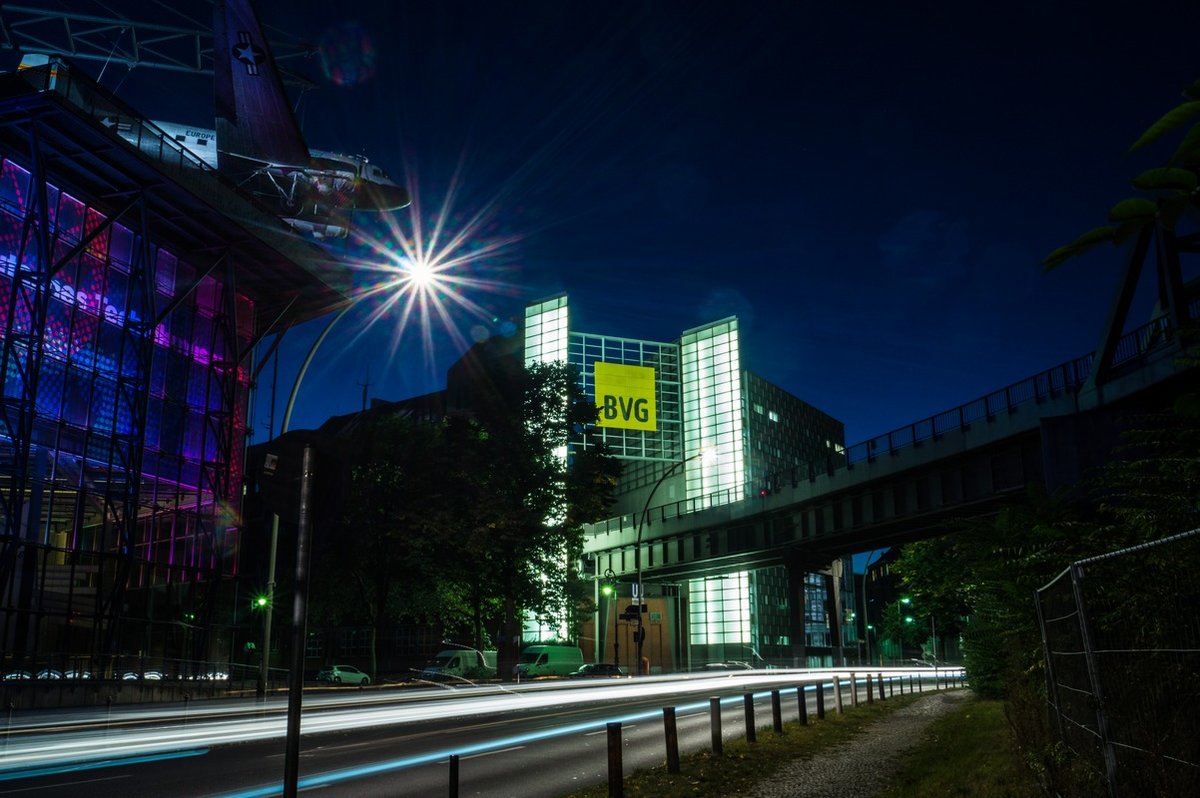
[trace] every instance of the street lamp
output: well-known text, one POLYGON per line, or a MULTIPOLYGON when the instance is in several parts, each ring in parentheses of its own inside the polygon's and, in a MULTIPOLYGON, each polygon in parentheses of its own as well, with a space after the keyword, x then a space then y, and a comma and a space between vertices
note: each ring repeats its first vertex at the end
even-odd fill
MULTIPOLYGON (((616 595, 616 591, 615 584, 616 576, 612 569, 610 568, 605 571, 604 577, 605 581, 601 588, 601 592, 606 598, 610 605, 615 605, 616 595)), ((613 640, 614 652, 614 666, 619 672, 619 639, 618 614, 614 612, 613 640)), ((607 612, 604 620, 606 626, 607 616, 607 612)))
POLYGON ((871 563, 879 557, 886 550, 882 549, 878 549, 867 560, 864 564, 864 568, 862 576, 861 605, 862 615, 864 626, 864 638, 866 638, 866 658, 868 665, 871 661, 870 642, 867 632, 871 628, 867 611, 867 601, 866 594, 867 576, 871 563))
POLYGON ((898 600, 896 605, 898 622, 897 627, 897 647, 896 651, 897 663, 903 662, 903 626, 906 622, 910 624, 914 622, 913 616, 904 614, 901 606, 906 606, 911 605, 912 601, 910 597, 906 596, 902 596, 898 600))
POLYGON ((694 459, 712 456, 711 450, 703 449, 702 450, 675 463, 661 475, 652 488, 645 502, 637 523, 635 554, 636 584, 637 591, 634 601, 637 612, 637 629, 635 633, 636 653, 636 661, 635 666, 640 676, 644 638, 643 613, 644 587, 642 581, 641 548, 643 530, 647 520, 650 504, 657 490, 666 479, 686 464, 694 459))
MULTIPOLYGON (((289 395, 280 431, 280 438, 288 432, 291 418, 301 384, 317 352, 336 324, 350 311, 365 299, 395 289, 398 295, 410 290, 415 294, 423 294, 438 281, 440 273, 423 260, 414 259, 389 280, 354 297, 327 323, 309 349, 298 371, 289 395)), ((266 609, 263 630, 263 649, 260 661, 260 673, 256 692, 259 698, 264 696, 269 677, 269 668, 276 573, 279 527, 279 515, 273 512, 268 563, 268 578, 265 596, 259 598, 259 607, 266 609)))

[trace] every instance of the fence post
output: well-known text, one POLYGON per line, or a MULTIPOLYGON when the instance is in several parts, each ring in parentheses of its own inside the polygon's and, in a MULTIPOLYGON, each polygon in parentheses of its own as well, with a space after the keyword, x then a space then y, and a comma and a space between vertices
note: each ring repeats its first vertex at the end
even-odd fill
POLYGON ((867 693, 867 701, 870 705, 874 703, 874 698, 873 681, 871 675, 868 673, 865 678, 867 693))
POLYGON ((723 752, 721 721, 720 697, 712 697, 710 700, 710 719, 712 751, 714 756, 722 756, 723 752))
POLYGON ((744 694, 744 713, 747 742, 752 743, 756 742, 753 695, 751 692, 744 694))
POLYGON ((608 792, 609 798, 623 798, 623 774, 621 736, 621 722, 608 722, 607 727, 608 767, 608 792))
POLYGON ((886 700, 886 697, 884 687, 883 675, 881 672, 877 674, 877 680, 879 697, 881 701, 886 700))
POLYGON ((805 691, 805 686, 802 682, 797 688, 797 693, 799 720, 801 725, 808 725, 808 716, 807 701, 805 691))
POLYGON ((780 735, 784 733, 782 717, 781 697, 778 689, 771 690, 771 702, 772 712, 773 730, 775 734, 780 735))
POLYGON ((1083 572, 1082 566, 1073 562, 1070 568, 1072 589, 1078 615, 1080 636, 1089 680, 1093 694, 1097 724, 1097 732, 1101 743, 1108 791, 1110 795, 1116 795, 1116 777, 1117 761, 1108 728, 1105 696, 1102 688, 1099 670, 1091 638, 1091 630, 1082 588, 1083 572))
POLYGON ((895 678, 890 676, 887 681, 888 691, 888 697, 894 697, 895 693, 895 678))
POLYGON ((675 707, 663 707, 665 741, 667 768, 669 773, 676 774, 680 773, 680 767, 675 707))
POLYGON ((824 687, 823 681, 819 681, 816 686, 816 704, 817 718, 820 720, 825 720, 825 714, 824 687))
POLYGON ((832 677, 833 681, 833 690, 835 707, 837 714, 844 714, 841 684, 839 677, 835 675, 832 677))
POLYGON ((455 754, 451 754, 449 758, 449 798, 458 798, 459 794, 459 755, 455 754))
POLYGON ((852 707, 857 707, 859 703, 857 688, 856 674, 852 672, 850 673, 851 699, 851 703, 852 707))

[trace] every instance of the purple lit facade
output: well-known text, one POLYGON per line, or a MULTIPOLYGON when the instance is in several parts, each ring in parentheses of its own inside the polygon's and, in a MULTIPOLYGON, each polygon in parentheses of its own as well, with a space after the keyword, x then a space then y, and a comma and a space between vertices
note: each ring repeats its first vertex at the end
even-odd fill
POLYGON ((117 221, 6 156, 0 163, 0 366, 3 406, 0 410, 0 508, 4 523, 0 561, 0 638, 7 667, 59 670, 121 668, 101 661, 136 654, 172 671, 172 663, 225 658, 229 643, 210 639, 212 617, 221 599, 218 584, 236 576, 240 495, 250 376, 237 354, 251 348, 255 304, 212 276, 200 276, 190 260, 117 221))

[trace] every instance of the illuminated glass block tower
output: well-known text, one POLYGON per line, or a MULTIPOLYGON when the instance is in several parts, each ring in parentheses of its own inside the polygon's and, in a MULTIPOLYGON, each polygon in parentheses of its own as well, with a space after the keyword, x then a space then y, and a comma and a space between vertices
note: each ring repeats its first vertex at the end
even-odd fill
MULTIPOLYGON (((658 506, 686 500, 691 511, 742 501, 771 489, 772 475, 840 453, 845 445, 843 424, 742 367, 738 320, 731 317, 688 330, 669 343, 579 332, 570 327, 568 297, 558 296, 527 306, 525 313, 525 362, 565 361, 578 369, 586 394, 597 403, 600 439, 625 465, 613 515, 636 517, 649 500, 658 506)), ((681 600, 662 602, 667 615, 674 606, 690 608, 673 633, 682 641, 686 627, 687 651, 677 650, 671 658, 676 669, 688 662, 756 657, 783 662, 792 643, 780 629, 787 626, 787 580, 774 568, 697 578, 665 589, 681 600)), ((815 573, 806 589, 805 615, 825 620, 825 594, 817 590, 815 580, 828 587, 831 575, 815 573)), ((806 634, 815 648, 828 647, 831 634, 820 623, 806 624, 806 634)), ((603 625, 595 631, 597 640, 607 637, 603 625)), ((607 657, 605 645, 599 645, 596 656, 607 657)), ((626 571, 631 563, 621 551, 626 571)), ((669 546, 660 556, 671 557, 669 546)))

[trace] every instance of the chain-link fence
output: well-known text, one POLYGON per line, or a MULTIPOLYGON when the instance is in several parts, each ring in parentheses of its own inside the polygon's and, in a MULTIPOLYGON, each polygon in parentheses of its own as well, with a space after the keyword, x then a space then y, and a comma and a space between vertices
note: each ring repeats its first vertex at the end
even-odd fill
POLYGON ((1094 769, 1110 796, 1200 796, 1200 567, 1200 534, 1198 530, 1076 562, 1036 593, 1047 672, 1047 684, 1051 718, 1065 746, 1094 769))

